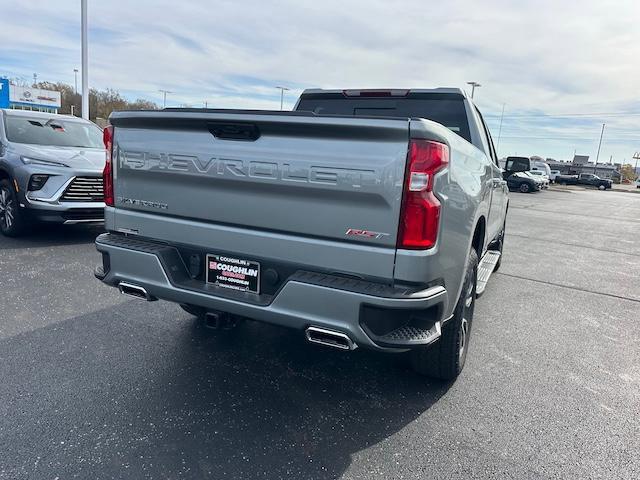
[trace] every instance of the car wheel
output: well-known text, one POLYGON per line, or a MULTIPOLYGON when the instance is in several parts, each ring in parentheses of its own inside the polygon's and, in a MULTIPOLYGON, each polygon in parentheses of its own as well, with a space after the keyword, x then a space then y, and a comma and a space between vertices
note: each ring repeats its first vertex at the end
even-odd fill
POLYGON ((598 188, 600 190, 604 190, 606 189, 605 185, 599 185, 598 188))
POLYGON ((12 237, 19 236, 24 230, 24 220, 19 209, 17 197, 10 181, 5 179, 0 182, 0 231, 6 236, 12 237))
POLYGON ((410 352, 412 367, 416 372, 426 376, 443 380, 453 380, 461 373, 466 361, 475 305, 478 263, 478 257, 476 251, 472 249, 469 256, 465 278, 462 290, 452 317, 442 328, 441 337, 435 344, 429 346, 416 348, 410 352))
POLYGON ((521 185, 520 183, 519 191, 523 193, 529 193, 531 190, 531 188, 529 184, 527 183, 522 183, 521 185))

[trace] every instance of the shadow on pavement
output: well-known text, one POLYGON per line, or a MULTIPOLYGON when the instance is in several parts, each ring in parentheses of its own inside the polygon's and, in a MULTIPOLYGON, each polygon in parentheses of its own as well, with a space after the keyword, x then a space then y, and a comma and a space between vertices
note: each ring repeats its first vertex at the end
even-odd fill
POLYGON ((229 333, 212 335, 191 317, 166 304, 161 307, 134 301, 1 341, 0 352, 6 379, 0 386, 0 417, 7 421, 0 431, 0 469, 14 478, 104 478, 205 478, 338 478, 347 469, 354 454, 393 435, 431 407, 448 389, 448 384, 430 383, 406 370, 398 359, 362 351, 347 354, 305 344, 300 333, 250 322, 229 333))
POLYGON ((0 250, 35 248, 47 247, 63 245, 68 245, 92 243, 98 235, 104 232, 103 225, 74 225, 40 224, 33 227, 28 231, 19 237, 10 238, 0 234, 0 250))

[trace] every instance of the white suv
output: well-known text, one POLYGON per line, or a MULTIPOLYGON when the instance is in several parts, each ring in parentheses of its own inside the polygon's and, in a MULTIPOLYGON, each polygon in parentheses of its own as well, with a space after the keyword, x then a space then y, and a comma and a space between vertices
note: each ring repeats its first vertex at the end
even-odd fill
POLYGON ((540 180, 542 181, 542 188, 547 189, 549 188, 550 180, 549 182, 549 177, 541 171, 537 170, 532 170, 527 172, 528 173, 535 176, 540 180))

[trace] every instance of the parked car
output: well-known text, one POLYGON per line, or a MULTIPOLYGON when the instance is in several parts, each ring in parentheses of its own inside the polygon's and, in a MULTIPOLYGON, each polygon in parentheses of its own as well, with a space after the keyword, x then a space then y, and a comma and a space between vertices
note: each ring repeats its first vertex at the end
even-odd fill
POLYGON ((530 193, 538 191, 542 188, 542 182, 534 177, 526 173, 528 172, 517 172, 513 173, 507 177, 507 184, 510 191, 518 191, 522 193, 530 193))
POLYGON ((561 174, 560 170, 550 170, 550 173, 549 178, 551 183, 555 183, 556 181, 557 176, 561 175, 561 174))
POLYGON ((640 189, 640 178, 639 178, 635 180, 635 184, 637 189, 640 189))
POLYGON ((105 163, 105 154, 101 130, 93 123, 76 117, 29 111, 0 109, 0 233, 9 236, 16 236, 23 232, 29 225, 39 221, 69 224, 85 222, 103 222, 104 206, 102 184, 102 173, 105 163))
POLYGON ((298 329, 309 342, 349 351, 359 347, 388 352, 408 352, 416 372, 449 380, 461 372, 467 354, 476 296, 484 291, 486 279, 499 265, 509 198, 488 129, 475 105, 460 88, 429 90, 310 90, 303 93, 294 112, 184 109, 113 113, 104 138, 109 153, 105 170, 106 232, 95 240, 104 262, 96 269, 96 277, 124 293, 146 300, 166 299, 177 303, 212 326, 228 325, 230 314, 298 329))
POLYGON ((549 178, 551 171, 549 165, 544 161, 534 158, 514 156, 508 156, 505 161, 504 169, 507 173, 507 176, 515 172, 534 171, 540 171, 549 178))
POLYGON ((550 182, 549 177, 539 170, 532 170, 526 173, 532 175, 542 182, 541 184, 541 188, 546 189, 550 188, 549 187, 550 182))
POLYGON ((612 180, 602 179, 594 174, 582 173, 578 175, 561 175, 556 178, 557 183, 563 185, 578 185, 593 186, 601 190, 610 189, 612 188, 612 180))

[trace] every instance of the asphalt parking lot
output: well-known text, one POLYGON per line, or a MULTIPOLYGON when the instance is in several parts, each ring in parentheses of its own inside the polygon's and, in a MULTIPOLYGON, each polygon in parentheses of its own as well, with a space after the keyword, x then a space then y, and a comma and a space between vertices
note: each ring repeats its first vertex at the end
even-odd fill
POLYGON ((94 279, 91 271, 99 259, 92 242, 99 230, 83 228, 50 229, 20 240, 0 239, 0 479, 127 478, 407 478, 640 478, 640 195, 618 192, 552 190, 535 194, 512 194, 502 270, 495 275, 477 306, 471 347, 464 372, 453 385, 429 382, 410 372, 399 359, 358 351, 349 355, 306 344, 298 333, 249 322, 228 335, 212 335, 179 308, 166 302, 147 303, 124 297, 94 279))

